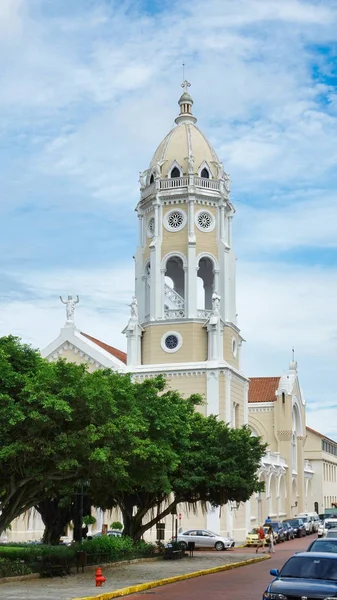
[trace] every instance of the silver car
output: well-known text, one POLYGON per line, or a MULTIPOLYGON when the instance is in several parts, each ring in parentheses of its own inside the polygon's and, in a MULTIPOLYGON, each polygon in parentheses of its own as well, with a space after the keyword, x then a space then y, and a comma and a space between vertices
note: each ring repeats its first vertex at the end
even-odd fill
POLYGON ((219 551, 226 550, 235 546, 235 541, 231 538, 222 536, 214 533, 208 530, 192 530, 188 530, 180 534, 178 534, 177 541, 185 551, 187 548, 189 542, 195 542, 195 547, 206 548, 214 548, 219 551))

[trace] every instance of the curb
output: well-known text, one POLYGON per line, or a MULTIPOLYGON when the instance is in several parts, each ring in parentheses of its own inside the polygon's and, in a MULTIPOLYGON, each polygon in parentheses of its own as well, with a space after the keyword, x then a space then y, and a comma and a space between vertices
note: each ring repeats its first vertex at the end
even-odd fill
POLYGON ((88 597, 74 598, 71 600, 109 600, 120 597, 126 596, 153 588, 201 576, 229 570, 270 559, 270 555, 267 555, 250 559, 243 561, 228 564, 221 566, 183 574, 132 586, 93 596, 88 597))

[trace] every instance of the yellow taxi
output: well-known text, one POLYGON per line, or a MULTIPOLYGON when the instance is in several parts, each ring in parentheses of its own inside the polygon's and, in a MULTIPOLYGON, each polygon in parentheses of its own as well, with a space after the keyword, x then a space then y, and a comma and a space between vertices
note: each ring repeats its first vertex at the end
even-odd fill
MULTIPOLYGON (((246 546, 257 546, 258 542, 258 528, 253 528, 248 534, 246 537, 246 546)), ((269 540, 268 531, 268 527, 264 527, 265 538, 263 541, 263 545, 264 545, 268 544, 269 540)), ((274 534, 274 543, 276 543, 277 535, 274 531, 273 536, 274 534)))

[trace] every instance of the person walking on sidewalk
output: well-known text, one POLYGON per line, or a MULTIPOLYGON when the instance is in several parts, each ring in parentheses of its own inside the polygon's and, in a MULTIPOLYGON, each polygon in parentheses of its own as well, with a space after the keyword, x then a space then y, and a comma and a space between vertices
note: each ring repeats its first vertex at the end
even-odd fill
POLYGON ((259 548, 264 547, 265 543, 265 534, 264 530, 262 526, 260 526, 257 532, 258 536, 258 540, 256 549, 256 553, 258 553, 259 548))
POLYGON ((274 544, 274 532, 272 526, 269 526, 267 534, 268 536, 269 553, 275 553, 274 544))

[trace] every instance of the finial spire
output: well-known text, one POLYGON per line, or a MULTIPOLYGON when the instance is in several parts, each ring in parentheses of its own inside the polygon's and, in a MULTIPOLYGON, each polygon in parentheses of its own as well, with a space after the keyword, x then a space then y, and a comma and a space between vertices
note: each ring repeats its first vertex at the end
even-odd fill
POLYGON ((295 359, 295 350, 293 345, 292 350, 292 361, 290 363, 289 367, 290 371, 297 371, 297 361, 295 359))
MULTIPOLYGON (((189 94, 187 89, 192 86, 185 78, 181 86, 184 90, 178 102, 180 109, 180 115, 174 120, 178 124, 183 122, 190 123, 195 123, 197 119, 193 116, 192 111, 193 100, 189 94)), ((183 70, 185 65, 183 63, 183 70)))
POLYGON ((187 93, 188 87, 191 87, 191 83, 189 82, 185 79, 181 85, 181 87, 185 90, 183 91, 187 93))

